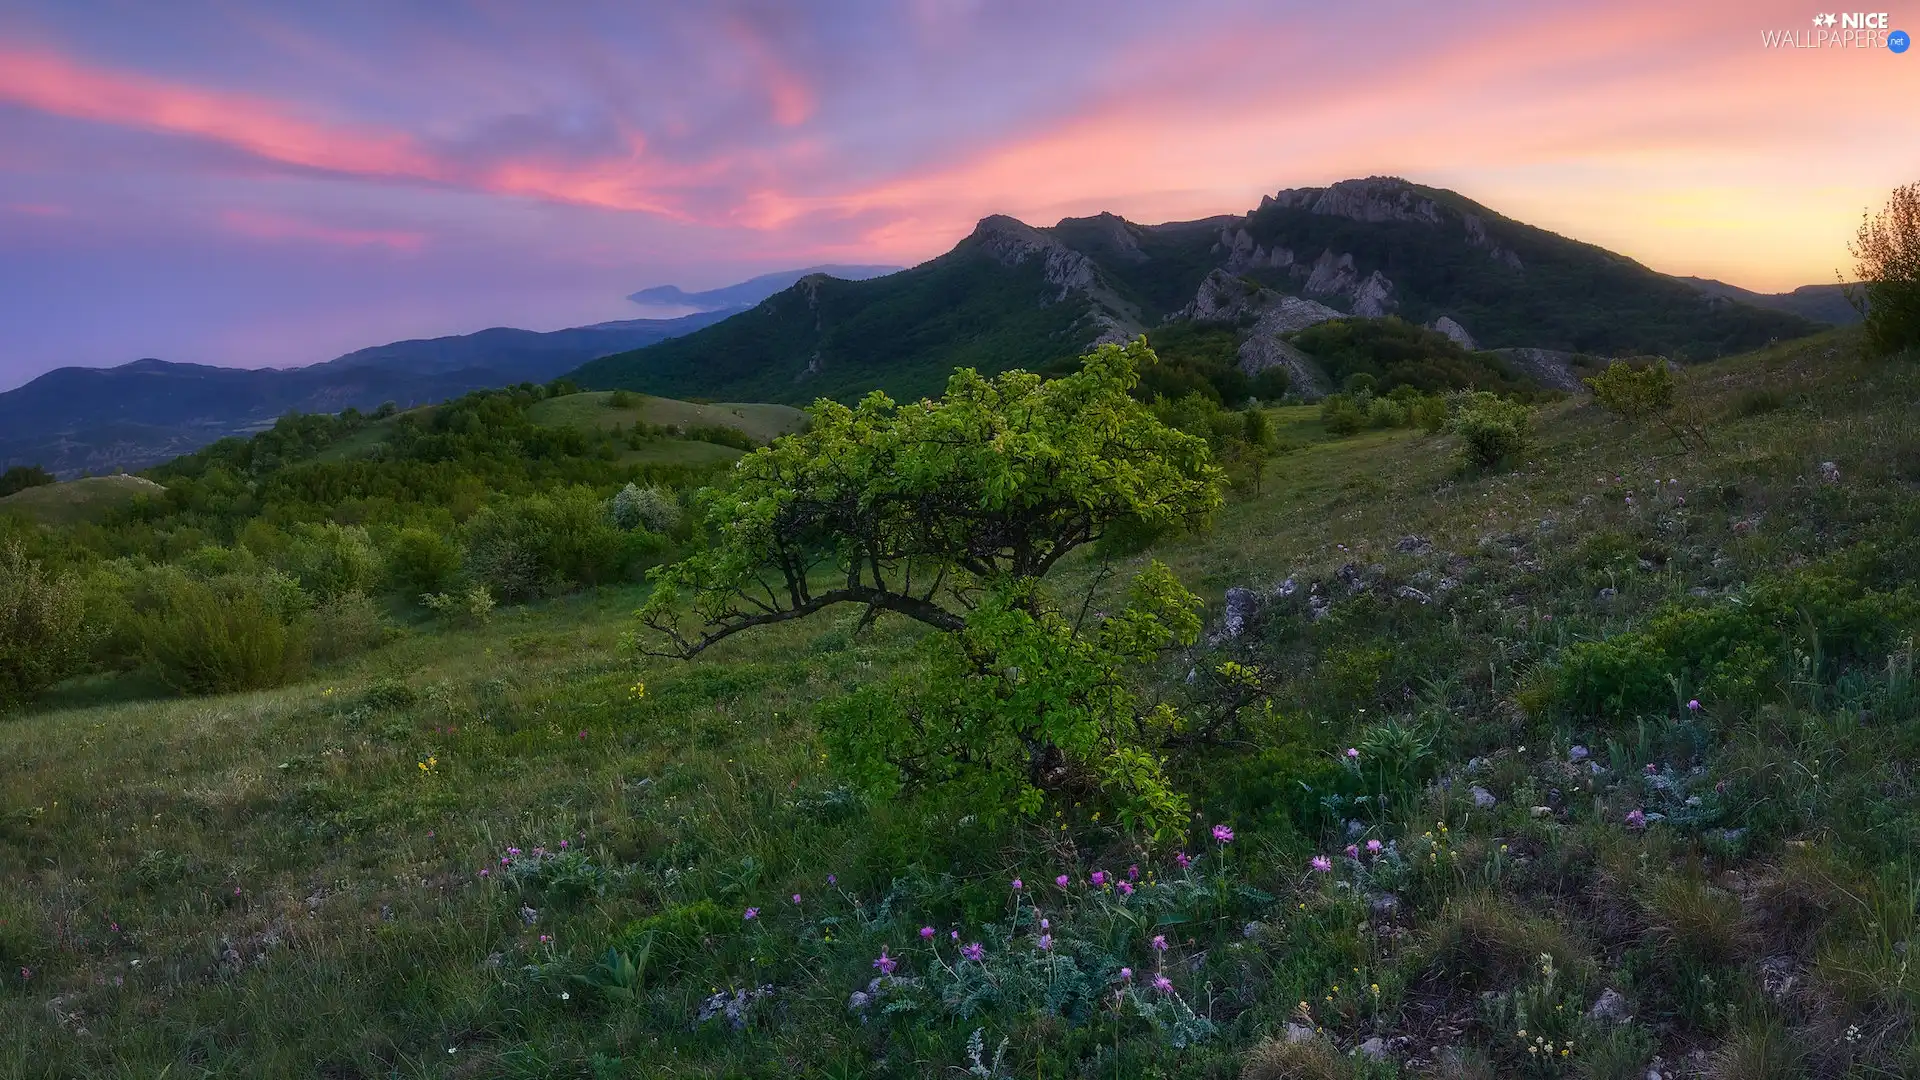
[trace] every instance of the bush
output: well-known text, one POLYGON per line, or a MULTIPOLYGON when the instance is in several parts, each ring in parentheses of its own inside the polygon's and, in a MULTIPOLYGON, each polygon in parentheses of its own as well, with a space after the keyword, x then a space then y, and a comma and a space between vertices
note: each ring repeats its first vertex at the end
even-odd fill
POLYGON ((673 493, 659 486, 642 488, 630 482, 614 496, 609 507, 614 524, 624 530, 644 529, 652 533, 671 534, 680 527, 682 520, 681 506, 673 493))
POLYGON ((1375 428, 1394 428, 1406 426, 1408 419, 1408 410, 1401 403, 1385 398, 1375 398, 1369 405, 1367 411, 1367 424, 1375 428))
POLYGON ((317 662, 329 662, 370 650, 386 642, 394 630, 371 599, 361 593, 347 593, 324 602, 316 607, 309 618, 308 631, 312 656, 317 662))
POLYGON ((320 599, 328 599, 348 593, 369 591, 378 580, 379 570, 378 556, 364 528, 328 522, 320 525, 304 524, 299 527, 292 543, 281 559, 281 567, 297 579, 303 589, 320 599))
POLYGON ((39 692, 81 669, 87 658, 91 638, 78 583, 71 575, 52 576, 43 571, 39 563, 29 560, 17 540, 0 549, 0 712, 16 707, 39 692))
POLYGON ((1290 374, 1287 368, 1279 365, 1274 365, 1261 370, 1253 376, 1250 385, 1250 394, 1263 401, 1276 401, 1285 397, 1290 387, 1290 374))
POLYGON ((1364 408, 1347 394, 1334 394, 1323 400, 1321 414, 1328 430, 1332 434, 1343 437, 1355 434, 1364 429, 1367 423, 1367 414, 1364 408))
POLYGON ((0 473, 0 498, 28 488, 56 483, 56 477, 38 465, 18 465, 6 469, 4 473, 0 473))
POLYGON ((165 578, 155 611, 138 617, 138 632, 145 660, 170 687, 185 693, 213 693, 276 686, 288 681, 303 669, 306 658, 305 642, 289 598, 298 593, 268 575, 207 581, 186 577, 165 578))
POLYGON ((462 554, 457 544, 449 538, 429 529, 414 527, 399 531, 386 555, 387 578, 393 586, 406 595, 412 596, 443 591, 453 583, 461 568, 462 554))
POLYGON ((1848 289, 1848 297, 1863 314, 1867 341, 1877 352, 1890 353, 1920 345, 1920 183, 1894 189, 1884 210, 1864 219, 1850 250, 1856 260, 1855 275, 1860 285, 1848 289))
POLYGON ((617 389, 612 391, 606 401, 606 405, 611 408, 624 409, 635 407, 639 402, 639 396, 632 391, 624 389, 617 389))
POLYGON ((1618 417, 1631 420, 1661 414, 1673 408, 1676 398, 1676 382, 1673 371, 1664 360, 1654 357, 1629 361, 1615 360, 1599 375, 1583 380, 1601 406, 1618 417))
POLYGON ((648 534, 624 534, 613 524, 602 501, 586 487, 573 487, 492 506, 480 512, 467 526, 466 568, 470 577, 501 601, 515 602, 615 579, 624 571, 631 555, 660 547, 659 539, 648 534))
POLYGON ((475 584, 459 592, 435 593, 423 594, 419 599, 424 606, 440 615, 458 618, 471 624, 486 622, 496 604, 487 587, 482 584, 475 584))
POLYGON ((1465 460, 1469 466, 1484 469, 1494 468, 1511 461, 1525 451, 1530 441, 1531 408, 1487 392, 1475 392, 1465 396, 1452 421, 1453 430, 1460 439, 1465 460))
POLYGON ((1409 422, 1430 434, 1437 434, 1445 428, 1449 418, 1449 413, 1445 398, 1435 395, 1422 397, 1409 404, 1409 422))

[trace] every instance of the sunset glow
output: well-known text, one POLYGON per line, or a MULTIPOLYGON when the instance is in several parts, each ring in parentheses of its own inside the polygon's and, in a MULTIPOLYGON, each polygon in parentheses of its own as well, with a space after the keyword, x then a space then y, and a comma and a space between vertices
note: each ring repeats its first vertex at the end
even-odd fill
MULTIPOLYGON (((218 4, 145 5, 91 17, 77 5, 26 3, 0 13, 0 386, 62 364, 111 365, 142 356, 248 366, 315 362, 369 343, 507 324, 539 329, 639 314, 622 296, 655 283, 706 287, 810 261, 917 262, 946 250, 989 212, 1040 224, 1106 209, 1143 223, 1247 211, 1274 190, 1379 173, 1455 190, 1509 216, 1619 251, 1666 273, 1705 275, 1766 292, 1835 279, 1860 212, 1920 173, 1920 57, 1872 48, 1766 48, 1763 32, 1805 28, 1813 9, 1777 0, 1567 2, 1004 5, 964 0, 797 8, 615 4, 476 6, 435 16, 300 5, 239 18, 218 4)), ((1918 10, 1890 13, 1893 26, 1920 25, 1918 10)))

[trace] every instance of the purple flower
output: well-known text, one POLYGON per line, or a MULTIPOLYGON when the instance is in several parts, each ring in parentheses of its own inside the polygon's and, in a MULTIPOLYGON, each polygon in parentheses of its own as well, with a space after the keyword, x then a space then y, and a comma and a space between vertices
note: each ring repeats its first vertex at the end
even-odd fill
POLYGON ((1698 712, 1702 707, 1698 699, 1690 699, 1687 703, 1686 707, 1689 711, 1698 712))
POLYGON ((1638 830, 1646 827, 1646 817, 1643 811, 1639 809, 1635 809, 1626 813, 1625 820, 1628 827, 1638 830))
POLYGON ((1090 875, 1090 881, 1093 886, 1097 887, 1101 887, 1105 885, 1107 877, 1106 872, 1097 870, 1090 875))
POLYGON ((897 966, 897 960, 888 955, 887 948, 883 946, 880 956, 873 961, 872 966, 880 970, 883 975, 891 976, 897 966))
POLYGON ((1011 886, 1012 890, 1017 891, 1022 890, 1024 886, 1022 880, 1018 878, 1012 879, 1011 886))
POLYGON ((1150 945, 1156 952, 1163 952, 1167 950, 1168 944, 1164 935, 1157 935, 1151 939, 1150 945))
POLYGON ((759 916, 759 909, 756 907, 748 907, 743 914, 743 921, 751 921, 755 919, 759 916))
POLYGON ((981 943, 973 942, 961 948, 962 955, 965 959, 975 962, 982 962, 984 958, 984 948, 981 943))
POLYGON ((1127 874, 1129 880, 1137 880, 1140 876, 1140 870, 1137 864, 1129 866, 1127 874))
POLYGON ((798 893, 794 893, 791 898, 793 904, 797 906, 802 904, 802 894, 798 893))
POLYGON ((1052 949, 1053 939, 1051 935, 1043 933, 1037 940, 1037 947, 1043 951, 1048 951, 1052 949))
POLYGON ((1057 886, 1064 889, 1069 886, 1070 882, 1069 876, 1065 874, 1060 874, 1055 880, 1057 886))
POLYGON ((1376 839, 1372 839, 1367 842, 1366 848, 1370 855, 1378 855, 1382 850, 1382 844, 1380 840, 1376 839))
POLYGON ((521 850, 516 847, 509 847, 507 850, 508 855, 516 857, 521 854, 521 850))
POLYGON ((1045 918, 1040 919, 1040 926, 1043 930, 1050 929, 1050 921, 1045 918))
POLYGON ((1357 748, 1350 747, 1345 750, 1345 757, 1351 761, 1356 761, 1360 758, 1360 753, 1357 748))
POLYGON ((1213 839, 1222 844, 1231 843, 1234 838, 1233 829, 1223 824, 1215 824, 1211 830, 1213 839))
POLYGON ((1183 851, 1176 851, 1174 858, 1177 865, 1183 869, 1190 867, 1191 858, 1183 851))
POLYGON ((1359 849, 1357 845, 1350 845, 1345 848, 1345 853, 1349 858, 1358 860, 1359 855, 1359 849))
POLYGON ((950 939, 957 943, 959 939, 959 934, 957 930, 952 930, 950 933, 950 939))
POLYGON ((833 874, 829 874, 826 879, 828 884, 831 886, 837 885, 837 876, 833 874))
POLYGON ((921 939, 930 941, 935 936, 936 932, 932 926, 923 926, 920 931, 921 939))
POLYGON ((1656 764, 1652 763, 1648 763, 1645 767, 1645 771, 1647 775, 1656 775, 1658 772, 1658 768, 1656 764))
POLYGON ((479 872, 479 876, 484 877, 490 876, 490 870, 486 868, 481 868, 479 872))
POLYGON ((1154 989, 1162 993, 1171 993, 1173 989, 1173 985, 1169 979, 1163 974, 1156 974, 1153 979, 1152 984, 1154 989))
POLYGON ((569 841, 563 838, 559 843, 559 847, 566 850, 569 846, 569 841))
POLYGON ((1310 868, 1315 872, 1323 873, 1330 872, 1332 868, 1331 860, 1327 856, 1321 855, 1315 855, 1310 861, 1310 868))
POLYGON ((1117 887, 1123 897, 1127 896, 1131 896, 1134 891, 1134 886, 1129 882, 1124 880, 1117 883, 1117 887))
POLYGON ((1123 967, 1119 973, 1119 978, 1123 981, 1131 981, 1133 974, 1131 967, 1123 967))

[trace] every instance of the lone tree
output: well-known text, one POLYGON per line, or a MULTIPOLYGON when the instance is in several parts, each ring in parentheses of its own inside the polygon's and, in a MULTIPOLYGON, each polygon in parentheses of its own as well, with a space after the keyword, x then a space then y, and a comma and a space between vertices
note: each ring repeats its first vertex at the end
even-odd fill
POLYGON ((843 768, 877 795, 911 785, 955 795, 983 815, 1037 811, 1049 791, 1098 790, 1125 819, 1159 833, 1182 828, 1188 807, 1163 777, 1157 751, 1185 728, 1170 708, 1142 706, 1129 688, 1126 671, 1198 636, 1197 600, 1157 563, 1137 577, 1121 610, 1092 612, 1091 590, 1075 611, 1059 605, 1042 580, 1062 558, 1118 525, 1158 529, 1194 526, 1222 504, 1223 477, 1203 439, 1169 427, 1129 394, 1154 353, 1140 340, 1098 348, 1073 375, 1050 380, 1019 370, 988 379, 969 369, 954 374, 943 397, 901 406, 877 391, 852 408, 824 400, 811 407, 811 427, 743 457, 725 482, 697 499, 711 546, 652 574, 656 590, 640 613, 649 654, 688 658, 743 630, 799 619, 844 603, 863 606, 862 627, 887 612, 933 627, 924 667, 883 686, 866 688, 822 709, 821 727, 843 768))
POLYGON ((1877 214, 1866 215, 1849 249, 1856 261, 1855 274, 1858 285, 1846 287, 1848 300, 1863 314, 1868 342, 1878 351, 1890 353, 1920 344, 1920 183, 1894 189, 1885 207, 1877 214))

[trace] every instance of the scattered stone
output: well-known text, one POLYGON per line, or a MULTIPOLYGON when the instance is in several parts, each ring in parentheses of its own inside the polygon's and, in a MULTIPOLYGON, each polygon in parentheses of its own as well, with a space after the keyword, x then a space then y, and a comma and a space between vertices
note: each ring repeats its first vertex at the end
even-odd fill
POLYGON ((1625 997, 1616 990, 1609 988, 1604 991, 1588 1012, 1588 1017, 1593 1020, 1611 1023, 1616 1025, 1628 1022, 1631 1018, 1632 1011, 1625 997))
POLYGON ((1258 600, 1252 590, 1241 587, 1231 587, 1226 592, 1226 610, 1224 624, 1224 634, 1228 639, 1241 637, 1257 608, 1258 600))
POLYGON ((1370 1060, 1377 1061, 1383 1060, 1387 1054, 1386 1045, 1384 1040, 1377 1036, 1368 1039, 1359 1046, 1359 1053, 1370 1060))
POLYGON ((524 925, 531 926, 536 925, 539 915, 538 911, 528 906, 523 905, 519 911, 519 915, 524 925))
POLYGON ((1370 902, 1370 908, 1374 916, 1381 918, 1389 918, 1395 915, 1399 909, 1400 901, 1396 894, 1384 893, 1373 898, 1370 902))
POLYGON ((1576 744, 1569 748, 1569 761, 1576 763, 1587 759, 1590 755, 1590 751, 1586 746, 1576 744))
POLYGON ((1431 549, 1431 544, 1428 539, 1414 535, 1408 535, 1397 542, 1395 551, 1419 555, 1428 553, 1431 549))
POLYGON ((382 922, 390 922, 394 920, 394 914, 391 905, 385 905, 383 904, 380 909, 379 916, 382 922))
POLYGON ((1364 835, 1366 831, 1367 827, 1365 823, 1356 819, 1350 819, 1346 824, 1346 828, 1347 834, 1350 839, 1364 835))
POLYGON ((1315 1032, 1311 1027, 1290 1021, 1286 1026, 1285 1033, 1286 1043, 1295 1044, 1309 1042, 1315 1038, 1315 1032))
POLYGON ((1548 806, 1537 806, 1530 807, 1530 813, 1533 818, 1544 818, 1552 816, 1553 812, 1552 808, 1548 806))
POLYGON ((1396 589, 1395 595, 1400 598, 1414 600, 1422 604, 1430 603, 1432 599, 1430 595, 1409 585, 1402 585, 1396 589))
POLYGON ((1839 470, 1836 463, 1831 460, 1820 463, 1819 470, 1820 479, 1826 483, 1839 483, 1841 478, 1839 470))
POLYGON ((1611 602, 1617 594, 1616 588, 1608 587, 1604 587, 1598 591, 1596 598, 1599 602, 1611 602))
POLYGON ((1294 577, 1290 576, 1272 590, 1271 596, 1276 599, 1284 599, 1290 597, 1296 592, 1298 587, 1294 577))
POLYGON ((1498 799, 1483 787, 1475 786, 1470 789, 1470 794, 1476 808, 1485 809, 1490 809, 1497 805, 1498 799))

